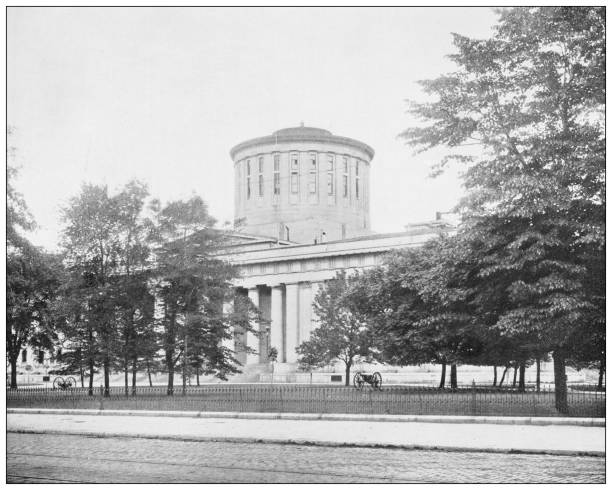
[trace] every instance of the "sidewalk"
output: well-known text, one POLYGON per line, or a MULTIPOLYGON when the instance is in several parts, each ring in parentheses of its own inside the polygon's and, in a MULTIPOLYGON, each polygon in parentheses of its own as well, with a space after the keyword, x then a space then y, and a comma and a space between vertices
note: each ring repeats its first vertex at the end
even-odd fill
POLYGON ((392 447, 410 449, 438 449, 460 451, 512 452, 605 456, 605 430, 600 419, 583 419, 584 424, 576 425, 577 420, 573 418, 573 425, 561 424, 564 420, 571 424, 572 419, 557 419, 556 425, 534 425, 533 419, 512 418, 511 423, 499 423, 500 416, 487 421, 480 417, 468 417, 458 421, 456 417, 435 417, 434 422, 423 417, 381 416, 282 414, 209 414, 196 412, 170 413, 150 412, 144 415, 134 411, 110 411, 19 409, 7 409, 7 432, 23 432, 85 435, 103 437, 124 437, 157 438, 196 441, 228 441, 363 447, 392 447))

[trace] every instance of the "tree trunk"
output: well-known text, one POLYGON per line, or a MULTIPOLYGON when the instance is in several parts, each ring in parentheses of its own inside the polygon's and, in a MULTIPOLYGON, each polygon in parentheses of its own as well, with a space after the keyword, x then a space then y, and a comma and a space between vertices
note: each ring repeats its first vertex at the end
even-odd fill
POLYGON ((457 389, 457 366, 454 362, 451 366, 450 379, 451 389, 457 389))
POLYGON ((561 413, 566 414, 568 413, 567 390, 567 383, 565 369, 565 358, 562 352, 558 351, 554 351, 553 354, 555 388, 555 408, 561 413))
POLYGON ((84 388, 84 371, 82 361, 82 357, 80 357, 79 367, 79 371, 81 383, 81 388, 84 388))
POLYGON ((539 394, 540 390, 540 386, 541 370, 541 361, 538 357, 536 360, 536 390, 539 394))
POLYGON ((125 358, 124 361, 124 386, 125 396, 127 397, 129 394, 129 362, 127 358, 125 358))
POLYGON ((187 375, 186 371, 187 355, 187 336, 185 333, 184 338, 184 348, 182 362, 182 387, 183 395, 185 395, 186 391, 186 387, 187 375))
POLYGON ((602 389, 603 391, 603 381, 605 369, 605 361, 601 359, 599 367, 599 373, 597 389, 601 391, 602 389))
POLYGON ((509 368, 509 366, 506 366, 502 374, 501 380, 500 381, 498 387, 501 387, 504 381, 506 375, 509 368))
POLYGON ((94 395, 93 389, 94 377, 94 363, 93 358, 94 357, 90 356, 89 361, 89 380, 88 393, 89 397, 94 395))
POLYGON ((513 378, 512 388, 515 388, 516 386, 517 377, 518 365, 515 365, 513 369, 514 369, 513 378))
POLYGON ((197 386, 200 386, 199 369, 199 367, 196 367, 196 380, 197 386))
POLYGON ((519 366, 519 380, 518 391, 520 392, 524 392, 525 390, 525 372, 526 368, 524 360, 523 362, 522 360, 519 366))
POLYGON ((150 387, 154 386, 152 384, 152 382, 150 367, 149 360, 146 361, 146 366, 148 378, 150 386, 150 387))
POLYGON ((497 366, 494 366, 494 374, 493 387, 496 387, 497 383, 497 374, 498 376, 497 370, 497 366))
POLYGON ((94 357, 92 352, 93 346, 93 331, 90 326, 88 329, 88 352, 89 374, 89 380, 88 395, 93 397, 94 393, 93 389, 94 375, 94 357))
POLYGON ((104 397, 109 397, 110 393, 110 359, 108 354, 105 354, 104 363, 103 362, 104 374, 104 397))
POLYGON ((167 394, 171 396, 173 395, 174 373, 174 368, 172 356, 172 354, 170 351, 170 355, 166 354, 166 358, 168 370, 168 377, 167 394))
POLYGON ((136 395, 136 387, 137 379, 136 381, 137 375, 137 359, 138 358, 134 357, 132 363, 132 395, 136 395))
POLYGON ((11 373, 10 388, 12 389, 16 389, 17 387, 17 358, 19 357, 12 357, 11 355, 10 361, 11 369, 11 373))
POLYGON ((350 384, 350 378, 351 362, 347 362, 346 364, 345 362, 345 386, 347 386, 347 388, 350 384))
POLYGON ((439 389, 443 389, 445 385, 446 377, 446 364, 444 361, 442 364, 441 376, 439 385, 439 389))

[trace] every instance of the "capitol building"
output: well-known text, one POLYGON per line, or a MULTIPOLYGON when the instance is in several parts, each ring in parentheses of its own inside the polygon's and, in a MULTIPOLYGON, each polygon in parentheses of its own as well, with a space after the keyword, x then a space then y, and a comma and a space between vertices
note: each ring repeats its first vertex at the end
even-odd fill
POLYGON ((370 175, 375 153, 366 143, 317 128, 301 126, 279 130, 270 135, 247 140, 234 146, 230 152, 234 167, 235 231, 226 252, 228 259, 240 267, 241 275, 235 284, 238 294, 247 295, 258 308, 266 321, 257 326, 261 335, 237 332, 227 346, 234 350, 246 373, 251 373, 251 380, 271 372, 270 348, 277 349, 274 373, 295 373, 297 368, 296 347, 308 338, 318 324, 311 305, 320 287, 342 270, 349 272, 363 270, 380 264, 385 254, 396 249, 418 246, 452 227, 442 220, 408 226, 403 232, 379 234, 372 232, 370 222, 370 175), (256 354, 248 354, 243 350, 245 345, 256 350, 256 354))

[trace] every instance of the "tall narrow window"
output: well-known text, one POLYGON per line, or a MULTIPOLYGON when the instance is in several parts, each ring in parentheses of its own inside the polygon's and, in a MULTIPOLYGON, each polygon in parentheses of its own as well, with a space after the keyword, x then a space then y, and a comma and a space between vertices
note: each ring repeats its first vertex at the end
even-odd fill
POLYGON ((280 195, 280 155, 275 153, 274 158, 274 195, 280 195))
POLYGON ((349 182, 348 159, 347 157, 343 157, 343 197, 348 197, 349 182))
POLYGON ((334 168, 335 164, 334 159, 334 155, 328 155, 327 158, 328 163, 327 170, 327 185, 328 195, 334 195, 334 168))
POLYGON ((28 350, 24 349, 22 351, 21 361, 23 362, 27 362, 27 351, 28 350))
POLYGON ((310 166, 309 171, 309 186, 308 184, 310 194, 316 194, 317 190, 317 158, 315 153, 311 153, 309 157, 310 166))
POLYGON ((258 168, 259 172, 258 181, 259 196, 262 197, 264 192, 264 186, 263 169, 264 165, 263 164, 263 157, 260 156, 258 159, 258 168))
POLYGON ((250 160, 246 160, 247 174, 246 182, 247 190, 247 199, 250 199, 251 195, 251 171, 250 160))
POLYGON ((298 156, 296 152, 290 155, 291 168, 290 183, 291 193, 296 194, 299 192, 299 180, 298 182, 299 167, 298 156))
POLYGON ((44 350, 39 350, 38 353, 38 362, 39 364, 43 364, 44 362, 44 350))
POLYGON ((355 172, 355 195, 356 199, 359 199, 359 183, 360 179, 359 174, 359 161, 356 161, 355 172))

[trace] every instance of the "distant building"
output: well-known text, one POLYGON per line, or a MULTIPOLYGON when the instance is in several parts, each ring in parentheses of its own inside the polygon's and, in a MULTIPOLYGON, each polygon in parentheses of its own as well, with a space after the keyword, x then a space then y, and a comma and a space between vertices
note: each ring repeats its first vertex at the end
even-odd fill
POLYGON ((235 350, 238 358, 252 372, 266 372, 270 362, 268 356, 270 348, 274 346, 278 353, 276 372, 294 372, 297 365, 296 347, 310 336, 310 332, 317 326, 311 305, 319 288, 341 270, 358 271, 380 264, 384 254, 392 250, 423 245, 425 241, 453 228, 443 220, 418 224, 398 233, 376 234, 370 230, 369 199, 370 168, 375 151, 368 145, 353 139, 334 135, 322 129, 301 126, 279 130, 268 136, 252 139, 236 145, 230 152, 235 171, 235 225, 242 235, 237 234, 227 253, 228 258, 241 267, 242 276, 236 283, 239 293, 249 296, 269 322, 269 328, 262 327, 260 339, 251 334, 236 334, 234 341, 228 346, 235 350), (244 351, 245 344, 257 350, 258 354, 247 355, 244 351))

